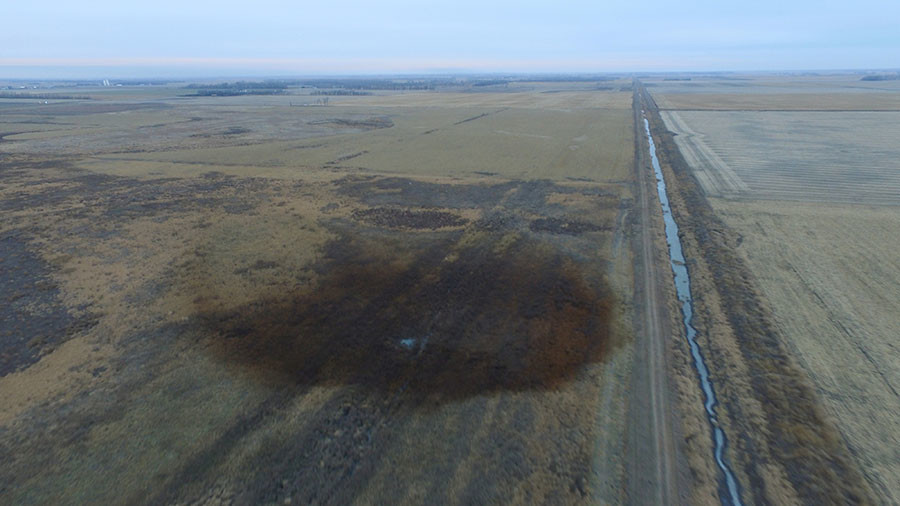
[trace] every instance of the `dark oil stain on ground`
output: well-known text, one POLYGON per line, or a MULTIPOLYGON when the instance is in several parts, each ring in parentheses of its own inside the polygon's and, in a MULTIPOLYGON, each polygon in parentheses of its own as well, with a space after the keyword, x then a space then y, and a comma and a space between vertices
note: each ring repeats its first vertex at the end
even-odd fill
POLYGON ((587 232, 611 230, 611 226, 602 226, 578 220, 566 220, 552 217, 550 218, 540 218, 531 222, 529 227, 532 232, 544 232, 553 234, 576 235, 580 235, 587 232))
POLYGON ((444 234, 426 244, 409 245, 406 252, 394 252, 380 244, 378 236, 347 233, 327 245, 318 285, 299 293, 273 294, 244 307, 222 312, 204 306, 201 297, 196 308, 211 342, 211 354, 262 381, 283 384, 352 385, 410 396, 417 400, 440 403, 488 392, 551 389, 575 378, 584 365, 601 361, 607 348, 611 315, 610 292, 603 282, 585 275, 575 262, 548 244, 522 238, 505 248, 499 247, 500 234, 488 234, 488 239, 450 254, 460 234, 444 234))
POLYGON ((465 219, 452 213, 431 209, 415 210, 391 207, 378 207, 353 211, 352 215, 356 219, 368 222, 381 227, 399 228, 426 229, 436 230, 440 228, 461 226, 467 223, 465 219))

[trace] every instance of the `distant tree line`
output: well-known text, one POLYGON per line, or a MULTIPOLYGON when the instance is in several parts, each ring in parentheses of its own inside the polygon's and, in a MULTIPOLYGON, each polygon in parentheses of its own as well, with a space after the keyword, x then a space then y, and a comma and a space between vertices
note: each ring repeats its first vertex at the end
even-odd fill
POLYGON ((301 81, 301 86, 322 89, 374 90, 433 90, 437 86, 448 85, 453 80, 440 78, 432 79, 397 79, 375 78, 346 78, 342 79, 317 79, 301 81))
POLYGON ((264 81, 246 81, 226 82, 211 84, 188 84, 185 88, 189 89, 218 90, 255 90, 259 89, 270 90, 285 90, 291 83, 290 81, 278 80, 266 80, 264 81))
POLYGON ((273 89, 199 89, 194 93, 181 96, 193 96, 210 97, 215 96, 222 97, 252 95, 276 95, 283 94, 285 90, 273 89))
POLYGON ((168 79, 117 79, 111 82, 115 84, 120 84, 124 86, 159 86, 179 82, 174 80, 168 79))
POLYGON ((863 76, 860 81, 881 81, 900 80, 900 73, 893 74, 876 74, 863 76))
POLYGON ((609 75, 537 75, 465 77, 422 77, 392 78, 388 77, 352 78, 273 79, 256 81, 244 81, 188 84, 185 89, 196 90, 194 96, 270 95, 285 93, 288 88, 313 88, 312 95, 336 96, 366 94, 363 90, 409 91, 432 90, 439 88, 455 88, 501 86, 516 82, 600 82, 613 80, 620 77, 609 75))
POLYGON ((355 90, 335 89, 328 90, 316 90, 310 93, 311 95, 320 96, 361 96, 372 95, 371 92, 355 90))
POLYGON ((583 82, 612 81, 622 78, 622 76, 610 75, 529 75, 507 79, 511 82, 583 82))
POLYGON ((230 96, 253 95, 274 95, 283 94, 289 85, 288 82, 280 80, 267 80, 265 81, 246 81, 228 82, 209 84, 191 84, 186 86, 185 89, 198 90, 194 93, 186 96, 230 96))
POLYGON ((471 85, 474 87, 478 87, 500 85, 507 85, 510 81, 506 79, 486 79, 482 80, 478 80, 472 81, 471 85))

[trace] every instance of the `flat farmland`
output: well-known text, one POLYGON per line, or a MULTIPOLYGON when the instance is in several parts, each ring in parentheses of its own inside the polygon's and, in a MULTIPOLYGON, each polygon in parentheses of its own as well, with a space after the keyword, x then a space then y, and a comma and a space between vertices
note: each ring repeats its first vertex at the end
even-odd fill
POLYGON ((537 86, 491 92, 444 93, 436 97, 434 93, 409 93, 385 95, 346 97, 341 97, 339 103, 351 105, 425 107, 521 107, 535 109, 555 109, 564 110, 613 108, 614 109, 630 109, 631 103, 630 81, 612 83, 602 91, 594 90, 589 91, 548 86, 537 86), (624 91, 619 90, 624 87, 624 91))
POLYGON ((614 91, 562 91, 557 93, 542 91, 482 93, 417 93, 331 98, 329 107, 291 107, 291 103, 309 101, 313 97, 236 97, 226 102, 208 98, 180 100, 175 108, 173 101, 91 104, 53 104, 30 110, 42 120, 20 115, 21 106, 10 106, 0 127, 6 153, 29 152, 81 154, 79 163, 93 171, 135 176, 149 172, 170 175, 203 173, 210 164, 228 172, 230 166, 240 166, 236 174, 249 175, 246 167, 259 166, 257 174, 301 178, 305 172, 325 169, 369 173, 464 177, 492 176, 553 179, 626 180, 633 151, 629 93, 614 91))
POLYGON ((616 90, 585 91, 578 85, 547 83, 494 93, 415 93, 332 98, 328 107, 298 107, 308 96, 188 98, 134 90, 91 100, 5 103, 0 122, 0 281, 3 287, 0 326, 0 451, 0 503, 361 503, 622 502, 627 498, 625 453, 634 340, 631 328, 634 291, 631 240, 633 127, 629 105, 616 90))
MULTIPOLYGON (((198 164, 215 163, 227 168, 229 164, 252 165, 281 169, 286 176, 302 174, 305 168, 329 168, 360 173, 385 173, 455 177, 499 176, 503 177, 600 180, 597 168, 606 167, 602 177, 608 180, 625 179, 631 154, 629 145, 633 142, 628 122, 630 113, 629 109, 564 111, 533 109, 474 108, 467 107, 426 110, 379 108, 371 112, 391 122, 393 128, 373 129, 355 134, 312 139, 302 142, 292 141, 213 148, 99 156, 85 161, 94 164, 93 170, 103 171, 104 160, 111 159, 110 170, 127 166, 128 161, 170 163, 169 174, 183 170, 196 171, 198 164)), ((335 108, 338 113, 359 115, 360 107, 335 108)))
POLYGON ((660 109, 685 110, 832 110, 900 110, 900 84, 896 81, 862 81, 860 75, 820 75, 816 76, 756 75, 733 74, 718 76, 689 76, 673 79, 648 79, 646 83, 660 109))
POLYGON ((894 205, 900 204, 900 148, 894 140, 900 137, 900 112, 805 112, 663 111, 662 115, 669 130, 677 134, 676 141, 708 195, 715 196, 894 205))
POLYGON ((745 89, 722 94, 722 83, 687 93, 685 83, 659 83, 661 115, 667 129, 675 134, 674 143, 716 215, 734 236, 725 242, 742 260, 772 314, 778 338, 811 379, 818 401, 839 433, 879 502, 896 503, 900 498, 900 453, 900 431, 895 414, 900 408, 900 353, 895 342, 900 323, 900 263, 897 255, 900 233, 900 153, 895 142, 900 134, 900 113, 893 111, 899 95, 895 83, 859 82, 857 76, 801 79, 761 79, 737 85, 745 89))
POLYGON ((761 111, 900 111, 900 93, 879 91, 865 92, 829 92, 805 93, 800 92, 788 93, 675 93, 662 95, 658 103, 662 109, 678 110, 761 111))
POLYGON ((895 208, 783 202, 738 202, 713 198, 714 208, 725 222, 744 238, 738 250, 748 263, 773 309, 779 331, 810 375, 826 410, 835 422, 876 493, 888 504, 900 500, 900 424, 896 415, 900 408, 900 350, 896 341, 900 317, 900 215, 895 208))

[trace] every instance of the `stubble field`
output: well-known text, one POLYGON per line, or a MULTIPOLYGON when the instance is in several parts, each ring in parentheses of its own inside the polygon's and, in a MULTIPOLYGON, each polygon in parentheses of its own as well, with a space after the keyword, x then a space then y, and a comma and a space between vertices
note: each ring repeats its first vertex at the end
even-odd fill
POLYGON ((895 83, 861 83, 848 79, 784 79, 778 91, 791 90, 790 96, 766 92, 775 83, 747 84, 744 94, 718 95, 721 85, 709 83, 710 93, 661 93, 660 106, 673 109, 661 113, 676 143, 719 218, 736 234, 735 251, 744 259, 774 316, 779 338, 810 376, 821 402, 879 501, 895 503, 900 495, 899 436, 895 413, 900 409, 898 393, 900 353, 894 341, 900 326, 900 266, 896 254, 900 232, 897 209, 900 204, 900 167, 896 142, 900 120, 894 110, 899 93, 869 89, 878 86, 891 88, 895 83), (834 113, 836 107, 854 110, 834 113))
POLYGON ((779 112, 667 111, 662 113, 668 128, 677 134, 676 142, 691 164, 707 195, 719 197, 891 205, 900 205, 900 172, 897 168, 900 147, 893 141, 900 136, 900 112, 779 112))

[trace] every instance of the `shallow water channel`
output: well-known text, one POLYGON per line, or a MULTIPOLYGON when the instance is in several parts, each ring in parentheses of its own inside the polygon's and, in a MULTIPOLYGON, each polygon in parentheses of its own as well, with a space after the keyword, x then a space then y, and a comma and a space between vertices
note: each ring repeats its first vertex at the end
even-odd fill
POLYGON ((656 148, 650 130, 648 120, 644 117, 644 125, 649 144, 650 155, 657 182, 657 190, 662 209, 671 268, 673 272, 677 297, 681 303, 683 322, 698 378, 705 397, 704 407, 711 427, 714 446, 714 459, 724 478, 724 489, 720 486, 720 501, 726 505, 742 505, 738 484, 725 454, 727 446, 727 438, 719 423, 716 411, 717 400, 712 382, 699 345, 696 340, 697 330, 692 326, 693 308, 689 274, 683 254, 678 232, 678 226, 672 214, 667 195, 666 185, 656 153, 656 148))

